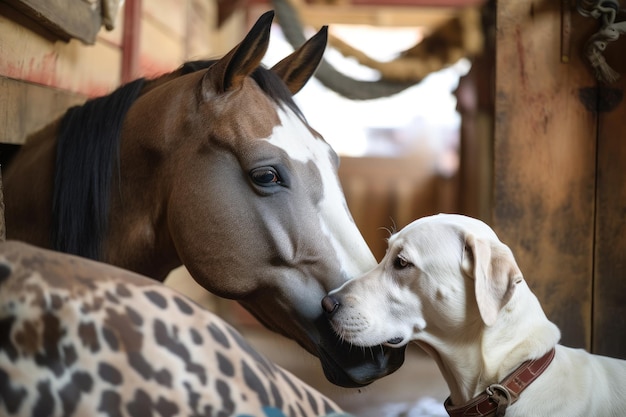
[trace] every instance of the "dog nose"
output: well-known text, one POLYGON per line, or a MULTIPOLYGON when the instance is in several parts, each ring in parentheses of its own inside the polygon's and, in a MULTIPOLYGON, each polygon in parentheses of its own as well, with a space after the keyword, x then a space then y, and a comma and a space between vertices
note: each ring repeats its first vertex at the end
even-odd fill
POLYGON ((331 295, 327 295, 322 299, 321 303, 322 307, 326 314, 331 315, 335 312, 340 305, 339 301, 333 296, 331 295))

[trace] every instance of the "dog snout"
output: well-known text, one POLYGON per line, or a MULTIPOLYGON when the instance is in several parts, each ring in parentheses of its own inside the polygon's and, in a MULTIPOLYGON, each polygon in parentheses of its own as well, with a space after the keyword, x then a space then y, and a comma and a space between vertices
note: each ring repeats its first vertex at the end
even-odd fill
POLYGON ((339 300, 334 296, 332 295, 327 295, 322 299, 321 304, 324 311, 329 316, 335 313, 338 308, 339 308, 340 304, 339 300))

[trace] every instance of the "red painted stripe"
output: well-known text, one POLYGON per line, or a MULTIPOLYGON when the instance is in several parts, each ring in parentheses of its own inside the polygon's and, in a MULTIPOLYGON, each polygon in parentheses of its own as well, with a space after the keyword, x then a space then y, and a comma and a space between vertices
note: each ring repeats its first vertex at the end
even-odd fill
POLYGON ((142 0, 126 0, 124 7, 124 19, 122 41, 122 50, 121 79, 122 83, 126 83, 135 79, 139 76, 139 52, 140 44, 141 18, 142 0))

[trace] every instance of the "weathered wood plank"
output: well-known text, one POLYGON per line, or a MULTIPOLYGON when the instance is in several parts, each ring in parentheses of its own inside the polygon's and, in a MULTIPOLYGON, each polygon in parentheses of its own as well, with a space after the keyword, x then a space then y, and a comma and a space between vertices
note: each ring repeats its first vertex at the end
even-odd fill
MULTIPOLYGON (((572 54, 570 64, 562 64, 560 49, 561 25, 560 2, 545 2, 542 10, 531 0, 512 1, 500 0, 497 5, 494 171, 494 227, 503 241, 511 247, 529 284, 542 303, 547 314, 562 330, 562 340, 567 345, 590 348, 592 295, 596 129, 597 117, 580 103, 578 89, 596 85, 579 54, 572 54)), ((572 47, 582 47, 588 27, 593 24, 572 13, 576 30, 572 35, 572 47)))
POLYGON ((121 59, 120 49, 114 45, 103 42, 98 42, 93 46, 85 46, 79 41, 73 40, 68 43, 56 42, 40 35, 0 14, 0 26, 1 30, 0 43, 0 75, 33 83, 46 85, 90 96, 95 96, 107 94, 119 85, 120 79, 119 71, 121 59))
POLYGON ((80 40, 87 44, 94 44, 102 23, 100 11, 99 2, 93 3, 84 1, 70 0, 48 0, 44 1, 30 0, 6 0, 6 2, 24 14, 38 24, 46 28, 57 35, 58 37, 66 42, 73 38, 80 40))
POLYGON ((215 51, 215 33, 217 26, 217 4, 214 2, 208 2, 201 0, 189 0, 187 12, 187 22, 184 40, 185 44, 185 54, 187 60, 216 58, 215 51))
POLYGON ((52 88, 6 78, 0 76, 0 90, 2 94, 0 98, 0 142, 18 144, 23 143, 27 136, 43 127, 50 122, 63 114, 68 107, 81 103, 85 100, 85 96, 52 88))
POLYGON ((315 27, 331 24, 347 24, 366 25, 384 27, 426 27, 431 29, 441 25, 455 16, 457 9, 444 7, 423 7, 419 8, 396 6, 360 6, 338 5, 308 4, 298 6, 301 17, 304 22, 315 27))
POLYGON ((142 20, 140 40, 140 48, 139 71, 142 76, 153 77, 174 70, 184 62, 185 58, 184 42, 181 37, 172 36, 172 33, 153 19, 149 19, 144 16, 142 20))
MULTIPOLYGON (((602 98, 598 101, 603 107, 599 115, 598 148, 597 213, 596 229, 594 295, 593 336, 592 350, 596 353, 617 357, 626 358, 626 183, 625 178, 626 144, 624 133, 626 129, 626 101, 623 96, 626 86, 626 71, 620 70, 622 77, 618 83, 602 89, 602 98)), ((621 68, 626 70, 626 58, 621 54, 621 68)))
POLYGON ((187 11, 189 0, 151 0, 142 2, 142 13, 144 20, 152 22, 151 24, 159 27, 161 31, 166 33, 169 37, 174 38, 177 42, 182 42, 183 37, 185 36, 187 19, 187 11))

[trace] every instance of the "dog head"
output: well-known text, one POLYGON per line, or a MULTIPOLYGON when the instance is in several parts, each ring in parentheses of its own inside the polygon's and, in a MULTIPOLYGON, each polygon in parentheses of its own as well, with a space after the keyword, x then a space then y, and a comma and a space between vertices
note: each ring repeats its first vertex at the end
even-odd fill
POLYGON ((515 287, 523 278, 510 249, 499 240, 494 231, 481 221, 466 216, 441 214, 416 220, 390 238, 386 255, 377 267, 364 275, 349 281, 323 299, 322 304, 329 317, 336 332, 347 341, 359 346, 372 346, 380 344, 400 346, 421 338, 441 339, 466 335, 481 326, 493 326, 499 313, 513 295, 515 287))

